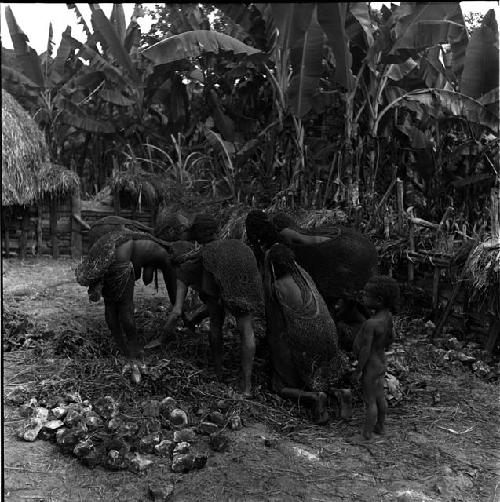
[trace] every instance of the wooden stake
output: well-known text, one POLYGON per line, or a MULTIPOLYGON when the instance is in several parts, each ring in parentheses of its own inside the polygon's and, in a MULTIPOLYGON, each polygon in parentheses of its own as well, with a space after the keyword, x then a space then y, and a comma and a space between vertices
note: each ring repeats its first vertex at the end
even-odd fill
POLYGON ((3 210, 2 211, 2 223, 4 234, 4 240, 5 254, 6 258, 10 258, 10 244, 9 231, 8 216, 7 218, 5 209, 3 210))
POLYGON ((440 276, 440 271, 439 267, 435 267, 434 270, 433 280, 432 297, 432 306, 433 310, 436 310, 438 305, 439 286, 440 276))
POLYGON ((52 255, 56 260, 59 256, 59 248, 57 236, 57 199, 50 197, 50 228, 52 251, 52 255))
POLYGON ((440 336, 446 321, 449 316, 463 283, 463 271, 459 277, 457 282, 454 286, 451 296, 448 301, 445 309, 439 320, 437 325, 433 332, 432 331, 431 339, 437 338, 440 336))
POLYGON ((21 234, 19 244, 19 254, 21 259, 25 259, 26 255, 27 239, 27 232, 29 225, 29 217, 28 208, 24 208, 21 224, 21 234))
POLYGON ((37 255, 40 255, 43 244, 43 233, 42 229, 43 211, 42 202, 40 201, 37 206, 37 228, 36 232, 37 238, 37 255))
POLYGON ((74 258, 81 258, 83 253, 82 232, 82 228, 79 222, 78 224, 77 218, 81 218, 81 204, 80 193, 77 189, 71 198, 71 209, 73 217, 71 219, 71 256, 74 258))
POLYGON ((488 354, 492 354, 492 353, 495 348, 498 338, 500 335, 500 318, 497 317, 496 319, 493 319, 491 323, 485 348, 488 354))

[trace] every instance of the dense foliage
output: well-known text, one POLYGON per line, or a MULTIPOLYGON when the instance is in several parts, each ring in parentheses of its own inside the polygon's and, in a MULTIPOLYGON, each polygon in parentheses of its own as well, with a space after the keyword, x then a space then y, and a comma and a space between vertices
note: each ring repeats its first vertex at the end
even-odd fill
POLYGON ((477 224, 490 188, 498 177, 498 28, 492 9, 482 19, 472 15, 466 24, 459 3, 405 3, 374 11, 367 2, 330 4, 159 4, 149 13, 154 21, 148 34, 141 34, 137 19, 145 13, 138 3, 127 25, 121 4, 115 4, 109 20, 95 3, 89 27, 75 4, 67 4, 88 36, 84 44, 73 38, 68 26, 54 55, 51 29, 45 53, 38 56, 7 6, 6 15, 14 51, 2 50, 2 84, 31 112, 46 134, 54 160, 77 171, 89 196, 106 185, 130 193, 135 203, 168 201, 188 192, 262 203, 330 207, 340 205, 364 217, 382 209, 380 199, 396 176, 405 181, 406 205, 418 208, 419 216, 438 219, 449 204, 457 206, 464 225, 477 224))

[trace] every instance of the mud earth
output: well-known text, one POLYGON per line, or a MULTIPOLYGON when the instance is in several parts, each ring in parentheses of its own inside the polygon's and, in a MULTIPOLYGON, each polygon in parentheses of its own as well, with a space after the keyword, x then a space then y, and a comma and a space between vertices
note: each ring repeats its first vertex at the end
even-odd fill
MULTIPOLYGON (((365 444, 357 439, 364 413, 358 404, 351 422, 332 421, 326 426, 309 426, 288 434, 272 431, 265 424, 248 421, 242 430, 229 433, 231 441, 228 451, 220 453, 211 452, 205 468, 185 474, 172 474, 167 463, 159 461, 144 474, 106 471, 100 467, 92 470, 81 465, 76 458, 61 454, 55 444, 40 440, 30 443, 18 440, 14 432, 21 421, 17 408, 3 404, 3 494, 6 501, 149 501, 148 488, 152 485, 174 485, 173 494, 169 500, 184 501, 489 501, 500 501, 499 470, 498 383, 486 383, 467 371, 423 366, 418 377, 428 379, 440 392, 441 400, 435 404, 427 392, 415 392, 389 410, 386 435, 365 444)), ((36 320, 55 330, 68 321, 92 324, 105 331, 103 304, 88 304, 85 289, 74 282, 73 268, 77 262, 70 259, 33 258, 22 261, 14 259, 3 261, 3 305, 16 305, 36 320)), ((23 366, 27 350, 3 352, 3 395, 22 383, 30 383, 29 368, 23 366)), ((169 307, 164 287, 158 292, 137 282, 136 299, 138 308, 146 308, 150 302, 159 300, 169 307)), ((200 339, 200 344, 207 344, 207 340, 200 339)))

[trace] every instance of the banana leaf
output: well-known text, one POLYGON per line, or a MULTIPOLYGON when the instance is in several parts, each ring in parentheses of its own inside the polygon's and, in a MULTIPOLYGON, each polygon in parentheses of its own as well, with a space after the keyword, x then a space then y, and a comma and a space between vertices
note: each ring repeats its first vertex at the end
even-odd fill
POLYGON ((499 131, 499 123, 498 116, 491 112, 482 104, 478 101, 463 94, 442 89, 427 89, 406 93, 392 101, 380 114, 377 122, 379 122, 388 110, 396 106, 405 106, 407 102, 419 103, 427 113, 438 118, 451 117, 461 117, 472 123, 481 125, 488 128, 497 134, 499 131))
POLYGON ((110 17, 110 23, 114 29, 116 33, 121 44, 123 44, 125 40, 126 32, 126 25, 125 16, 122 4, 113 4, 112 11, 110 17))
POLYGON ((72 37, 70 37, 73 45, 80 51, 78 55, 83 58, 88 60, 90 64, 89 65, 93 71, 102 71, 107 77, 109 79, 120 85, 127 85, 127 80, 125 74, 120 69, 113 65, 90 47, 88 44, 84 44, 80 42, 72 37))
POLYGON ((32 95, 38 95, 39 86, 23 73, 9 66, 2 64, 1 67, 2 77, 2 81, 7 80, 11 81, 21 86, 25 87, 27 91, 31 90, 35 93, 32 95))
POLYGON ((477 98, 493 89, 497 88, 499 84, 498 78, 499 74, 498 28, 493 8, 487 12, 480 27, 473 32, 471 39, 467 47, 464 68, 460 84, 460 88, 462 93, 473 98, 477 98))
POLYGON ((218 99, 216 91, 214 89, 210 89, 208 96, 209 100, 213 106, 212 115, 215 125, 220 133, 222 137, 225 141, 234 141, 235 133, 235 125, 232 119, 223 112, 218 99))
POLYGON ((115 132, 115 128, 110 122, 100 121, 93 119, 82 114, 77 114, 64 110, 62 113, 62 119, 65 123, 74 127, 88 132, 109 134, 115 132))
POLYGON ((144 56, 153 62, 155 66, 189 58, 199 57, 203 53, 207 52, 217 54, 221 51, 233 52, 235 54, 244 54, 249 56, 263 53, 261 51, 227 35, 213 31, 205 30, 196 30, 169 37, 153 45, 142 52, 144 56))
POLYGON ((413 71, 417 66, 418 68, 418 63, 414 59, 410 58, 408 60, 402 63, 398 64, 392 64, 388 66, 386 76, 391 79, 395 81, 399 81, 403 79, 406 75, 413 71))
POLYGON ((439 44, 437 46, 430 48, 420 61, 420 67, 419 69, 426 86, 430 88, 445 88, 446 84, 454 81, 453 75, 444 67, 440 59, 442 48, 439 44))
POLYGON ((218 3, 214 6, 219 9, 243 30, 245 34, 248 34, 254 41, 256 47, 264 51, 270 49, 272 40, 267 36, 266 23, 260 12, 256 6, 252 5, 239 4, 235 3, 229 4, 220 4, 218 3))
POLYGON ((271 9, 274 23, 278 30, 278 42, 281 47, 286 50, 296 47, 300 47, 303 43, 304 35, 310 24, 314 7, 313 3, 271 3, 271 9))
POLYGON ((478 101, 482 104, 491 112, 498 115, 499 105, 499 89, 498 87, 479 97, 478 101))
POLYGON ((352 61, 348 40, 345 30, 345 23, 347 3, 317 3, 317 16, 318 22, 326 35, 328 43, 334 53, 335 59, 335 80, 349 91, 353 89, 354 81, 351 69, 352 61))
POLYGON ((404 135, 408 137, 411 147, 417 150, 432 148, 432 142, 427 138, 423 132, 416 127, 410 123, 409 119, 405 119, 405 121, 401 124, 396 126, 404 135))
POLYGON ((288 96, 289 104, 294 115, 300 118, 304 117, 312 107, 312 97, 317 90, 320 78, 323 70, 322 65, 323 42, 324 38, 323 31, 319 25, 315 15, 304 35, 303 42, 300 47, 295 47, 290 49, 290 61, 292 68, 292 74, 287 92, 288 96))
POLYGON ((172 80, 169 105, 167 109, 167 113, 170 121, 173 123, 176 130, 183 130, 187 119, 188 109, 188 99, 186 85, 182 82, 182 78, 178 75, 174 75, 172 80))
POLYGON ((127 98, 120 92, 116 90, 104 89, 99 90, 99 96, 104 100, 118 106, 125 106, 123 107, 133 106, 135 102, 134 100, 127 98))
POLYGON ((346 32, 350 41, 356 41, 357 45, 361 47, 359 35, 363 33, 364 43, 364 47, 370 47, 374 44, 372 21, 367 2, 355 2, 353 3, 349 3, 345 26, 346 32))
POLYGON ((97 29, 95 33, 99 35, 100 40, 104 39, 111 53, 117 61, 126 71, 134 83, 138 81, 138 77, 137 72, 129 55, 113 26, 101 9, 95 9, 91 18, 97 29))
POLYGON ((71 41, 71 27, 67 26, 61 37, 61 41, 58 48, 57 52, 52 64, 51 77, 51 81, 56 85, 63 80, 63 76, 65 72, 65 65, 74 48, 74 47, 71 41))
POLYGON ((68 9, 73 10, 77 17, 77 23, 81 25, 84 32, 87 38, 86 44, 90 47, 95 51, 97 51, 97 47, 95 42, 94 37, 87 24, 81 13, 76 5, 72 3, 67 3, 68 9))
POLYGON ((44 88, 45 85, 39 57, 35 50, 28 45, 28 38, 18 25, 10 6, 6 6, 5 11, 5 17, 7 22, 10 35, 16 55, 16 59, 22 70, 25 75, 40 88, 44 88))
POLYGON ((411 8, 411 13, 407 15, 400 15, 396 23, 394 31, 396 36, 396 40, 388 55, 400 55, 404 57, 433 46, 444 43, 450 43, 453 56, 453 66, 456 76, 460 75, 463 64, 464 52, 468 42, 468 36, 465 28, 465 24, 459 2, 427 2, 425 3, 402 3, 400 7, 406 9, 411 8))

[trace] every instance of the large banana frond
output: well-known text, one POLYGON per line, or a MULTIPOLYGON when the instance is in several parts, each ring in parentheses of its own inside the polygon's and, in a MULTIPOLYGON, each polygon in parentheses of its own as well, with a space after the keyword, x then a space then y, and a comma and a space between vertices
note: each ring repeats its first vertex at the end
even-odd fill
POLYGON ((442 89, 425 89, 423 90, 418 90, 403 94, 392 101, 381 111, 377 119, 374 129, 376 131, 380 122, 386 113, 392 108, 400 106, 406 106, 406 103, 418 103, 423 107, 427 114, 431 115, 437 118, 454 117, 459 117, 465 119, 469 122, 481 125, 490 129, 498 135, 499 127, 499 121, 498 116, 488 110, 482 103, 463 94, 442 89))
POLYGON ((132 61, 121 40, 119 35, 115 30, 111 22, 107 18, 101 9, 95 9, 92 14, 92 21, 96 29, 96 34, 101 42, 104 41, 112 55, 117 61, 126 71, 132 80, 132 81, 137 82, 138 76, 132 61))
POLYGON ((197 30, 185 32, 179 35, 171 36, 144 50, 142 54, 149 59, 156 65, 165 64, 185 59, 198 57, 203 53, 213 53, 217 54, 221 51, 231 52, 235 54, 244 54, 248 56, 262 53, 261 51, 227 35, 213 31, 205 30, 197 30))
POLYGON ((44 88, 45 84, 42 71, 40 59, 35 50, 28 45, 28 38, 18 25, 11 8, 8 5, 5 9, 5 16, 16 55, 16 59, 25 75, 40 88, 44 88))
POLYGON ((498 26, 493 8, 485 16, 480 27, 473 32, 471 39, 467 47, 464 68, 460 84, 461 92, 473 98, 477 98, 495 88, 499 86, 499 62, 498 39, 498 26))
POLYGON ((304 117, 308 111, 312 108, 312 104, 311 100, 313 95, 317 90, 320 78, 322 74, 323 50, 323 45, 324 37, 323 32, 317 21, 315 12, 313 18, 308 28, 305 33, 301 46, 290 49, 290 60, 293 71, 290 81, 288 92, 289 103, 293 113, 300 118, 304 117))

